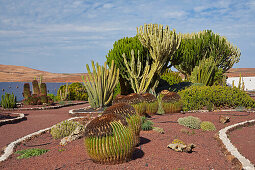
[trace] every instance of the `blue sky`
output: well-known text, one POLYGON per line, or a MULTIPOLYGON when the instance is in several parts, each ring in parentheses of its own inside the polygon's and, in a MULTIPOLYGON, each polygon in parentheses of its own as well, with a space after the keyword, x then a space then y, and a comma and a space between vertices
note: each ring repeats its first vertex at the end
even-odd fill
POLYGON ((0 64, 15 65, 24 66, 45 71, 57 73, 79 73, 86 72, 85 65, 90 64, 92 60, 103 64, 108 51, 113 48, 113 43, 121 38, 135 36, 137 27, 146 23, 154 23, 168 25, 171 29, 175 28, 177 32, 186 33, 196 32, 207 29, 226 37, 232 43, 240 48, 242 53, 240 62, 233 66, 237 68, 255 68, 255 0, 181 0, 177 1, 171 0, 118 0, 114 1, 102 0, 13 0, 0 0, 0 64))

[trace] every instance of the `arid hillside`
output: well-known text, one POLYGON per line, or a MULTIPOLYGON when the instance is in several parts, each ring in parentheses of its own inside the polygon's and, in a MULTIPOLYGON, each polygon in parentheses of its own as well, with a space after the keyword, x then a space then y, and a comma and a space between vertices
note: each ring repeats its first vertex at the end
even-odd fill
POLYGON ((65 73, 52 73, 38 70, 22 66, 8 65, 1 65, 0 63, 0 82, 28 82, 32 81, 35 77, 39 78, 42 74, 43 78, 43 82, 82 82, 81 75, 85 75, 85 73, 75 73, 71 74, 65 73))

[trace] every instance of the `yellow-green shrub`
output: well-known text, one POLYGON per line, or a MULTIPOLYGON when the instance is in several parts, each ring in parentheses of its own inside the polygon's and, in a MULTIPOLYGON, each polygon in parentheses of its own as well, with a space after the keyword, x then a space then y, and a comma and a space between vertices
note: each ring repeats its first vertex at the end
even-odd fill
POLYGON ((216 129, 215 125, 211 122, 209 121, 203 121, 200 125, 201 129, 204 131, 215 131, 216 129))

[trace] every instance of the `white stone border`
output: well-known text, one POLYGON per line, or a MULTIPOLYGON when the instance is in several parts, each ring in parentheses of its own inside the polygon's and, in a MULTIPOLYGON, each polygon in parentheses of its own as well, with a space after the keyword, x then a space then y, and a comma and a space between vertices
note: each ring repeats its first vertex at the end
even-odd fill
POLYGON ((229 153, 238 159, 241 163, 244 170, 254 170, 255 168, 255 167, 250 161, 240 154, 235 146, 233 146, 233 145, 227 136, 227 133, 233 130, 239 126, 239 127, 243 127, 248 124, 253 123, 255 123, 255 119, 253 120, 251 120, 239 123, 232 125, 229 126, 224 128, 219 131, 219 137, 222 142, 225 146, 225 147, 229 153))
MULTIPOLYGON (((32 137, 33 136, 39 135, 49 130, 54 126, 56 125, 54 125, 50 127, 45 129, 40 130, 31 134, 30 134, 18 139, 13 142, 12 142, 9 144, 8 145, 4 150, 3 152, 4 152, 0 157, 0 162, 4 161, 5 160, 12 154, 15 147, 23 141, 24 141, 32 137)), ((66 120, 71 120, 79 118, 84 118, 82 117, 74 117, 66 120)))
POLYGON ((10 113, 13 114, 17 114, 20 116, 12 119, 10 119, 0 120, 0 126, 5 124, 10 123, 8 122, 14 123, 21 120, 25 118, 25 115, 22 113, 10 113))

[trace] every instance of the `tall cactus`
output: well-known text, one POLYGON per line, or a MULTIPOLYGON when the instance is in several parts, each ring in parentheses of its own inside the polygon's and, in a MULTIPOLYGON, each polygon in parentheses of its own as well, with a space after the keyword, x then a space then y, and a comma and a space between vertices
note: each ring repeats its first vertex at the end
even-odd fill
POLYGON ((83 81, 85 86, 88 93, 88 100, 92 108, 96 109, 101 108, 111 103, 112 102, 114 89, 118 82, 119 76, 119 67, 117 70, 114 64, 114 60, 112 60, 111 67, 112 68, 108 69, 105 61, 104 66, 99 66, 97 62, 95 67, 94 61, 92 61, 92 65, 93 73, 91 73, 90 69, 88 64, 86 65, 89 77, 86 77, 82 76, 83 81))
POLYGON ((132 88, 135 93, 141 94, 145 92, 148 88, 150 84, 150 80, 151 80, 153 76, 151 77, 149 77, 149 72, 152 71, 156 71, 150 69, 149 60, 147 57, 146 64, 144 70, 140 70, 142 69, 142 62, 140 61, 139 50, 138 52, 137 63, 135 60, 134 51, 132 48, 131 52, 131 56, 132 56, 131 60, 128 61, 125 53, 122 54, 124 61, 128 74, 126 78, 127 79, 130 81, 131 85, 132 88))
POLYGON ((137 33, 140 41, 143 45, 144 46, 148 48, 151 56, 153 60, 151 67, 153 71, 155 69, 155 73, 154 71, 149 72, 149 77, 154 77, 154 75, 156 75, 153 81, 152 87, 154 90, 157 86, 159 82, 158 77, 159 76, 165 71, 168 66, 169 63, 172 59, 173 55, 178 48, 180 44, 181 40, 181 36, 180 34, 176 34, 175 30, 171 31, 170 31, 168 25, 167 27, 166 25, 165 30, 162 25, 154 24, 145 24, 143 28, 143 26, 138 27, 137 29, 137 33))
POLYGON ((25 83, 23 89, 23 95, 24 99, 28 99, 31 95, 30 87, 29 83, 25 83))
POLYGON ((192 72, 190 77, 190 81, 193 83, 201 83, 205 85, 212 85, 214 81, 214 75, 217 68, 215 63, 212 57, 209 58, 205 59, 204 59, 200 61, 199 65, 194 68, 192 72))
POLYGON ((40 91, 38 81, 37 80, 33 80, 32 83, 33 90, 33 94, 36 94, 38 97, 40 95, 40 91))
POLYGON ((46 83, 41 83, 40 87, 40 91, 41 95, 43 95, 47 96, 47 88, 46 83))

